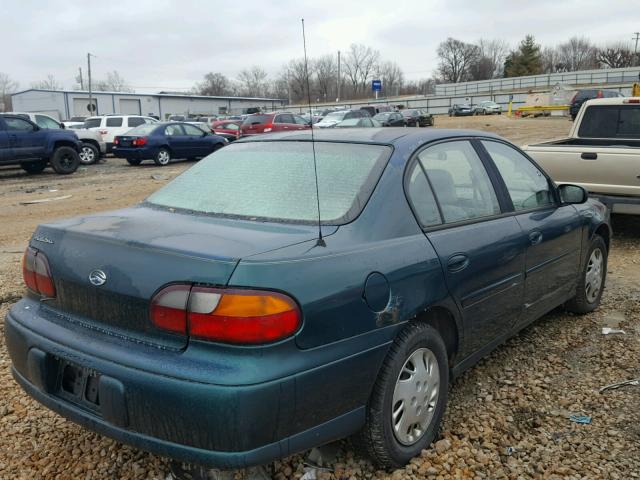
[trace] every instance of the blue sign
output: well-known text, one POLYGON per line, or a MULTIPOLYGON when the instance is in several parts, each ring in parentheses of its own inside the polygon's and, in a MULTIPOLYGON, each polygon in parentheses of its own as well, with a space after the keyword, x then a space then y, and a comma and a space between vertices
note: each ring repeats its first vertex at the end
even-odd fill
POLYGON ((382 89, 382 84, 381 80, 372 80, 372 91, 376 92, 380 92, 382 89))

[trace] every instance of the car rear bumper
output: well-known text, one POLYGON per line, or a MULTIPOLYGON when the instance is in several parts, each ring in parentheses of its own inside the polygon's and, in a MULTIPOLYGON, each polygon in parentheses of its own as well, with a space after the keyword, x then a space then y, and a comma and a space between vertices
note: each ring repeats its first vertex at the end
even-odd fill
MULTIPOLYGON (((274 380, 244 385, 224 385, 205 382, 181 373, 190 371, 189 360, 178 351, 166 365, 164 374, 124 365, 111 339, 101 342, 85 339, 71 331, 70 345, 63 344, 58 333, 44 334, 64 327, 38 314, 33 302, 23 301, 14 306, 5 319, 5 340, 12 362, 12 372, 16 380, 30 396, 57 413, 89 429, 144 450, 185 461, 226 469, 257 465, 352 434, 364 424, 366 402, 381 363, 388 349, 388 343, 333 359, 322 366, 274 380), (99 407, 83 399, 72 398, 61 388, 62 366, 68 363, 98 376, 99 407)), ((239 383, 242 377, 242 356, 232 362, 239 383)), ((272 365, 262 358, 266 370, 272 365)))
POLYGON ((116 158, 135 159, 142 160, 155 158, 156 151, 148 148, 126 148, 121 147, 113 146, 112 153, 116 158))

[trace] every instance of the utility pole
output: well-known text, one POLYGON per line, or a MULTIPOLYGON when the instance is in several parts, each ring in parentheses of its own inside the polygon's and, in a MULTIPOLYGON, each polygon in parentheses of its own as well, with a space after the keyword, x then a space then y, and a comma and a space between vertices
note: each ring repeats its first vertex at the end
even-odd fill
MULTIPOLYGON (((91 54, 87 52, 88 74, 88 79, 89 101, 89 116, 92 116, 93 112, 92 93, 91 69, 91 61, 90 63, 91 54)), ((96 112, 97 114, 97 110, 96 108, 96 112)))
POLYGON ((80 90, 84 90, 84 86, 83 81, 82 70, 80 66, 79 68, 79 76, 80 90))
POLYGON ((340 101, 341 78, 340 73, 341 64, 340 66, 341 60, 340 58, 341 54, 339 50, 338 53, 338 58, 337 79, 337 95, 336 102, 340 101))
POLYGON ((634 32, 634 37, 631 39, 636 41, 635 42, 634 55, 636 63, 636 64, 640 63, 638 60, 638 44, 640 37, 640 32, 634 32))

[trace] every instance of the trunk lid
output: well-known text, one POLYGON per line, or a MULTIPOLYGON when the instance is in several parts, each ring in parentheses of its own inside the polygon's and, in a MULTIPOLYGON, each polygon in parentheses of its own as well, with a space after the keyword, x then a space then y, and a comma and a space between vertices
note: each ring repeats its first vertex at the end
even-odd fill
POLYGON ((63 320, 74 321, 104 332, 167 348, 182 349, 188 344, 186 337, 166 333, 154 328, 149 319, 149 303, 155 292, 168 283, 177 282, 191 282, 222 286, 226 285, 240 259, 313 239, 317 233, 317 227, 243 221, 167 211, 142 206, 123 210, 67 220, 39 226, 31 240, 31 246, 43 252, 48 258, 57 293, 56 299, 44 302, 45 306, 61 313, 63 320), (97 269, 105 273, 106 281, 101 285, 93 285, 89 278, 97 269))

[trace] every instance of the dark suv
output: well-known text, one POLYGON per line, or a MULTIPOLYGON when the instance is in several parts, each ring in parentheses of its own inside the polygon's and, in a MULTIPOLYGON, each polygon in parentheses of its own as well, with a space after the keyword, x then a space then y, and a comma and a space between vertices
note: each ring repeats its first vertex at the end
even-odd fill
POLYGON ((0 165, 18 164, 27 172, 33 174, 42 172, 49 164, 57 174, 69 174, 75 172, 80 164, 79 152, 82 144, 74 132, 64 130, 44 129, 24 117, 17 115, 0 114, 0 165))
POLYGON ((600 98, 623 97, 624 95, 617 91, 612 90, 594 89, 581 89, 583 90, 578 90, 571 101, 569 110, 572 120, 576 120, 575 119, 583 103, 588 100, 596 98, 600 98))

